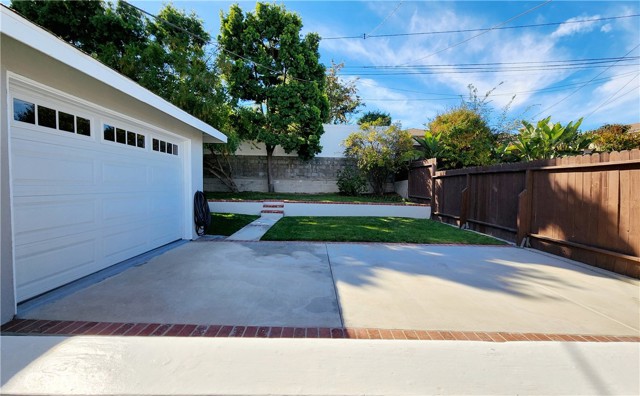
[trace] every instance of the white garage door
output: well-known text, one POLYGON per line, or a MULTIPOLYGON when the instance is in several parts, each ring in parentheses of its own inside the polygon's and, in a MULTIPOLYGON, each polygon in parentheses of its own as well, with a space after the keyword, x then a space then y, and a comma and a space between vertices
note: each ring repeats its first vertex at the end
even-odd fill
POLYGON ((124 117, 66 98, 26 89, 21 86, 11 86, 10 107, 11 164, 16 284, 18 302, 22 301, 122 261, 181 238, 183 234, 184 180, 182 140, 174 135, 165 134, 124 117))

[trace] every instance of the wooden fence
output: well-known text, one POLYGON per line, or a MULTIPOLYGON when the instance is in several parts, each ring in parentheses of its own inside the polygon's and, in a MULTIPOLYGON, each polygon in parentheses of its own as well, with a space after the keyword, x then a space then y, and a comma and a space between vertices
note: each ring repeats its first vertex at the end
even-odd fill
POLYGON ((436 169, 436 159, 429 159, 427 160, 413 161, 410 165, 408 180, 408 197, 417 201, 429 203, 432 198, 432 184, 431 180, 435 173, 436 169))
POLYGON ((640 279, 640 150, 634 150, 530 162, 436 172, 431 181, 433 190, 432 215, 434 219, 462 226, 520 244, 529 244, 531 247, 640 279))

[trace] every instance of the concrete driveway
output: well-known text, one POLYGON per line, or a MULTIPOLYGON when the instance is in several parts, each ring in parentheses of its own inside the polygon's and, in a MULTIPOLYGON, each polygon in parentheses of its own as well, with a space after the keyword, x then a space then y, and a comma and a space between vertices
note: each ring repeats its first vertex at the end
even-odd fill
POLYGON ((533 251, 510 247, 254 242, 195 242, 180 246, 141 265, 61 299, 21 314, 22 318, 109 322, 215 324, 253 326, 330 327, 475 331, 490 331, 639 336, 640 321, 639 282, 533 251))

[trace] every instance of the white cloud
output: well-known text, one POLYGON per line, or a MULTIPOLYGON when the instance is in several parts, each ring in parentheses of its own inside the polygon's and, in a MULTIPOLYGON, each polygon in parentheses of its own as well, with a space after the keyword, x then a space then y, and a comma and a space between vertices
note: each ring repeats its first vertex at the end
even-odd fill
POLYGON ((594 15, 590 16, 583 16, 570 18, 564 23, 559 26, 552 34, 552 38, 558 38, 566 36, 570 36, 579 33, 585 33, 590 32, 596 27, 597 21, 586 22, 580 23, 565 23, 568 22, 573 22, 586 19, 595 19, 600 18, 600 15, 594 15))
MULTIPOLYGON (((614 43, 621 48, 637 45, 638 26, 624 19, 600 27, 601 22, 567 23, 560 26, 551 34, 539 29, 511 30, 495 30, 454 48, 428 56, 478 33, 464 33, 408 36, 404 38, 322 41, 323 49, 344 55, 347 66, 370 64, 377 65, 483 63, 538 62, 586 57, 563 44, 562 38, 596 30, 606 32, 614 30, 625 34, 614 43)), ((369 101, 367 110, 377 109, 391 113, 395 120, 402 120, 404 127, 420 127, 431 118, 458 101, 416 101, 415 98, 424 98, 425 94, 395 91, 392 87, 427 92, 452 93, 466 95, 471 82, 481 95, 504 82, 490 97, 494 106, 499 109, 510 102, 513 92, 520 92, 511 106, 511 115, 518 115, 534 106, 526 115, 531 116, 561 100, 571 93, 574 86, 559 91, 533 92, 558 84, 566 84, 587 81, 602 69, 589 73, 573 70, 520 72, 506 71, 504 66, 495 66, 503 72, 480 74, 444 74, 364 77, 359 86, 361 98, 389 99, 385 101, 369 101)), ((461 30, 490 25, 486 18, 456 9, 448 4, 427 2, 411 4, 395 21, 389 21, 389 31, 419 32, 457 29, 461 30)), ((612 93, 633 76, 629 75, 596 93, 597 84, 590 85, 547 111, 555 121, 566 122, 577 119, 600 104, 607 96, 604 91, 612 93)), ((623 119, 633 117, 630 107, 637 113, 638 94, 632 93, 611 105, 623 119)), ((625 9, 615 13, 607 11, 608 15, 624 15, 637 13, 637 10, 625 9)), ((600 15, 572 17, 566 22, 596 18, 600 15)), ((603 109, 589 118, 596 122, 603 109)), ((602 76, 613 75, 615 68, 602 76)), ((616 116, 610 115, 612 121, 617 120, 616 116)))

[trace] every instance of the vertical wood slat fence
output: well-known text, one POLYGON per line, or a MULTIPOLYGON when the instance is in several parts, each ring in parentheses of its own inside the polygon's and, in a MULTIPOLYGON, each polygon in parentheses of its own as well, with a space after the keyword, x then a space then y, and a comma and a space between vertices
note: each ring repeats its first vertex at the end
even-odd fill
POLYGON ((462 226, 520 244, 528 243, 531 247, 636 278, 640 278, 640 150, 634 150, 529 162, 435 172, 430 181, 433 195, 431 203, 433 219, 462 226))
POLYGON ((420 202, 431 202, 432 198, 432 186, 431 179, 434 175, 436 170, 436 159, 426 159, 428 160, 413 161, 410 165, 408 187, 408 197, 420 202))

